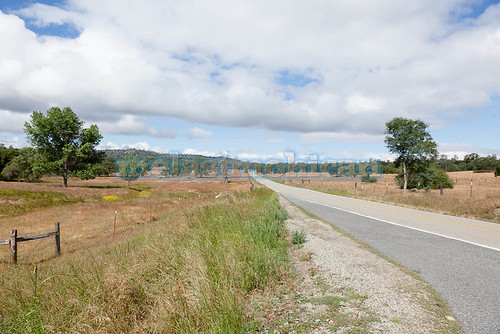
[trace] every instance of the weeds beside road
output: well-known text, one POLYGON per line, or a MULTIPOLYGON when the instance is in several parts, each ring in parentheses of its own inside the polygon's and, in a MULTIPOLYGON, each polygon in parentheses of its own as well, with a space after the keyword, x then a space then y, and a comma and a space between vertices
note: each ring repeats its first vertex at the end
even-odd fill
POLYGON ((261 290, 276 284, 287 271, 288 259, 286 234, 283 223, 286 213, 270 190, 258 189, 252 192, 238 193, 217 203, 211 203, 191 211, 183 218, 174 221, 164 219, 126 241, 106 247, 101 247, 82 252, 64 260, 41 265, 36 282, 31 267, 23 266, 10 267, 0 274, 0 295, 3 299, 0 314, 0 331, 5 333, 84 332, 173 332, 177 333, 216 332, 235 333, 256 330, 259 324, 247 316, 244 297, 253 290, 261 290))
MULTIPOLYGON (((128 190, 117 179, 101 178, 89 181, 73 182, 71 187, 65 188, 49 183, 34 184, 0 183, 0 189, 13 189, 16 199, 1 197, 6 205, 17 208, 0 218, 0 232, 5 234, 17 227, 23 235, 37 234, 55 221, 61 221, 62 256, 53 257, 53 242, 21 243, 19 265, 9 267, 5 259, 0 258, 0 333, 98 332, 103 333, 139 332, 194 333, 220 332, 224 333, 283 332, 309 333, 313 331, 345 329, 362 333, 380 320, 369 312, 362 317, 345 315, 345 305, 363 305, 369 295, 358 296, 348 289, 344 294, 325 295, 326 285, 320 283, 320 267, 311 264, 312 252, 300 253, 298 249, 311 242, 303 229, 294 228, 289 235, 283 222, 287 214, 271 191, 257 185, 252 192, 247 181, 230 182, 199 180, 167 182, 144 181, 128 190), (117 234, 113 237, 113 213, 118 210, 117 234), (33 205, 27 210, 16 210, 23 205, 33 205), (39 267, 36 276, 33 270, 36 263, 39 267), (53 201, 52 197, 68 201, 53 201)), ((7 258, 7 247, 0 250, 7 258)))

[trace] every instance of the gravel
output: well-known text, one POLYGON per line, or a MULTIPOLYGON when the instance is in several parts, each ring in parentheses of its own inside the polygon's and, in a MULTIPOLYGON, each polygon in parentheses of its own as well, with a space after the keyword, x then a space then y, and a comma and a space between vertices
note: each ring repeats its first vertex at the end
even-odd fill
MULTIPOLYGON (((342 328, 335 328, 339 333, 346 332, 356 326, 356 319, 367 318, 371 320, 363 322, 364 329, 371 333, 439 333, 448 332, 449 326, 454 320, 447 320, 444 315, 437 314, 433 297, 433 291, 427 283, 412 276, 401 267, 386 260, 372 251, 362 244, 333 229, 331 225, 318 220, 312 219, 285 199, 280 196, 281 205, 288 211, 290 218, 286 222, 287 228, 291 231, 300 230, 306 232, 307 240, 299 251, 310 255, 310 267, 317 271, 317 277, 321 277, 328 289, 324 293, 340 296, 358 295, 362 298, 355 298, 337 311, 352 319, 342 328)), ((312 287, 305 278, 304 283, 305 288, 312 287)), ((305 266, 299 263, 297 269, 304 271, 305 266)), ((317 332, 329 332, 324 327, 317 330, 317 332)), ((301 272, 305 277, 310 275, 305 272, 301 272)))

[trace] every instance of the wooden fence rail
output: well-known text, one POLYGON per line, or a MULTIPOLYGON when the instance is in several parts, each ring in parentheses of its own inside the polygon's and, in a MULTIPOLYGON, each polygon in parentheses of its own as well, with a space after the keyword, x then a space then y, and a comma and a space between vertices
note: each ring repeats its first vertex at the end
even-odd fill
POLYGON ((17 237, 17 230, 11 230, 11 239, 0 239, 0 245, 5 244, 10 244, 10 263, 17 264, 17 243, 22 242, 46 238, 54 236, 55 238, 55 246, 56 254, 60 255, 61 252, 60 247, 60 226, 57 221, 55 224, 55 231, 39 235, 24 237, 17 237))

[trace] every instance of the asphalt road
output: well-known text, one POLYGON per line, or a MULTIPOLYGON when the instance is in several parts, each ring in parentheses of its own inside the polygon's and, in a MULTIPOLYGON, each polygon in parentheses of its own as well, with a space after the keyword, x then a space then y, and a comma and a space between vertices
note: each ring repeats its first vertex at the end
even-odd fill
POLYGON ((463 326, 465 333, 500 334, 500 225, 481 221, 461 218, 338 196, 288 186, 260 178, 258 181, 281 194, 293 202, 340 228, 387 256, 416 272, 435 288, 444 297, 463 326))

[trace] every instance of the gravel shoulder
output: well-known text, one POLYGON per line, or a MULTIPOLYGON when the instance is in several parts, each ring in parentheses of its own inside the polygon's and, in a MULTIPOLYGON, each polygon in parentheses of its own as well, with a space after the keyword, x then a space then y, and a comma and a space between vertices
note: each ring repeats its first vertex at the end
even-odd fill
POLYGON ((367 246, 324 222, 310 217, 300 209, 280 196, 280 201, 291 217, 286 222, 286 226, 292 235, 296 230, 305 232, 306 242, 292 247, 291 254, 296 273, 297 294, 304 296, 300 309, 301 318, 314 319, 310 327, 311 332, 324 333, 461 333, 461 326, 454 318, 446 304, 434 289, 412 272, 378 254, 367 246))

